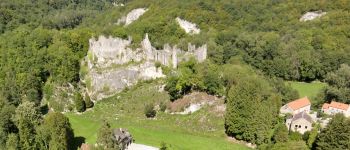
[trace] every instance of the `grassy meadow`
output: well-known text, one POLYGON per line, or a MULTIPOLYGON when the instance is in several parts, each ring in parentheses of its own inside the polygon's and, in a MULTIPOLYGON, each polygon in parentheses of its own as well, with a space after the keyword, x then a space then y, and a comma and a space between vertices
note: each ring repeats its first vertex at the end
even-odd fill
POLYGON ((306 96, 312 100, 326 85, 326 83, 318 82, 313 82, 309 83, 303 82, 287 82, 287 84, 290 84, 292 88, 298 91, 300 97, 302 97, 306 96))
POLYGON ((192 114, 186 115, 172 115, 167 113, 159 112, 155 119, 147 119, 144 115, 144 106, 149 103, 159 104, 161 102, 169 102, 168 94, 159 90, 159 83, 151 82, 153 83, 140 84, 133 88, 106 99, 97 103, 94 108, 82 114, 68 113, 66 114, 69 118, 76 137, 80 137, 85 138, 85 142, 91 144, 96 143, 97 133, 99 128, 103 120, 108 120, 114 128, 127 128, 132 134, 136 143, 144 144, 152 146, 159 147, 161 142, 165 142, 174 149, 188 150, 195 149, 207 150, 218 149, 226 150, 237 149, 248 149, 246 146, 238 144, 228 141, 228 140, 224 132, 224 118, 222 113, 213 112, 211 106, 207 106, 192 114))

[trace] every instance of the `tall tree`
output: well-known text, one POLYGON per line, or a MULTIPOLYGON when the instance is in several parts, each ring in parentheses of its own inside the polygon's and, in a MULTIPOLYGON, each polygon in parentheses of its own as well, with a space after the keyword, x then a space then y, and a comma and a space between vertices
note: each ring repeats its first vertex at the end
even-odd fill
MULTIPOLYGON (((244 140, 258 144, 261 144, 268 141, 269 137, 269 133, 272 128, 277 116, 276 117, 277 108, 276 104, 275 99, 271 94, 271 87, 263 80, 256 77, 245 77, 229 90, 227 98, 227 106, 225 118, 225 125, 226 131, 229 135, 233 136, 238 139, 244 140)), ((280 101, 277 97, 276 99, 280 101)))
POLYGON ((77 91, 74 95, 74 101, 76 109, 78 112, 84 112, 86 109, 86 105, 84 100, 83 99, 82 95, 78 92, 77 91))
POLYGON ((287 127, 283 124, 279 124, 275 130, 274 132, 273 139, 276 143, 281 142, 287 142, 288 140, 288 131, 287 127))
POLYGON ((105 120, 99 130, 97 137, 97 142, 98 146, 103 148, 104 149, 109 149, 118 148, 118 142, 117 144, 116 139, 113 138, 113 133, 110 124, 106 121, 105 120))
POLYGON ((21 149, 28 150, 35 149, 35 133, 36 135, 35 129, 39 124, 41 117, 39 110, 35 105, 33 102, 31 102, 25 101, 17 107, 15 116, 14 117, 14 121, 19 131, 19 139, 21 149))
POLYGON ((0 98, 0 147, 5 147, 6 140, 8 136, 9 133, 17 132, 17 129, 13 121, 12 122, 12 117, 14 116, 16 108, 15 107, 15 106, 7 104, 4 100, 0 98))
POLYGON ((326 82, 327 82, 329 86, 326 88, 324 92, 325 94, 324 100, 328 101, 336 99, 334 100, 336 100, 348 103, 350 103, 350 78, 350 67, 346 64, 342 64, 339 69, 335 71, 328 74, 327 73, 326 82))
POLYGON ((40 127, 37 129, 38 133, 37 138, 38 146, 42 149, 72 149, 74 134, 70 124, 68 118, 62 114, 57 112, 50 112, 44 119, 44 120, 40 127))
POLYGON ((13 133, 12 133, 8 135, 8 139, 6 143, 6 149, 9 150, 20 150, 19 139, 17 134, 13 133))
POLYGON ((326 128, 322 130, 320 134, 318 136, 315 143, 316 147, 316 149, 320 150, 327 149, 340 149, 338 150, 345 149, 349 149, 350 145, 350 119, 346 118, 341 114, 336 114, 333 118, 326 127, 326 128))
POLYGON ((309 148, 312 148, 313 147, 318 134, 318 129, 319 131, 320 126, 318 123, 317 126, 316 124, 312 130, 311 130, 307 140, 306 142, 309 148))

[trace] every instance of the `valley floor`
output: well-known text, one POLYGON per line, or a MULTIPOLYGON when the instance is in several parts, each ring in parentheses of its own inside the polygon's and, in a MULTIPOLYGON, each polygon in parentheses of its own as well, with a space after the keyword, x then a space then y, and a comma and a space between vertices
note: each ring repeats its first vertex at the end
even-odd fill
POLYGON ((206 106, 198 111, 188 115, 172 115, 167 113, 159 112, 155 119, 147 119, 144 115, 144 106, 149 103, 159 104, 161 102, 169 102, 168 94, 164 92, 160 92, 159 88, 161 84, 152 82, 153 83, 140 84, 129 90, 118 94, 110 98, 105 99, 102 101, 98 102, 94 108, 82 114, 68 113, 66 114, 69 118, 74 130, 75 136, 85 140, 86 143, 93 144, 96 142, 97 134, 99 128, 103 120, 107 120, 115 128, 119 128, 119 127, 128 129, 134 137, 136 143, 159 147, 161 142, 165 142, 170 148, 175 149, 187 150, 194 149, 211 150, 216 149, 225 150, 240 149, 250 149, 247 147, 228 140, 224 132, 224 118, 222 114, 212 111, 214 106, 206 106))

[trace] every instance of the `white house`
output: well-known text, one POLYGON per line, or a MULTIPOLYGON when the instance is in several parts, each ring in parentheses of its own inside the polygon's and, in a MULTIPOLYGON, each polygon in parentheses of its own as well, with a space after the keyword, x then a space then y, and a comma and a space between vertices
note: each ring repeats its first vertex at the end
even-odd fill
POLYGON ((307 131, 311 131, 312 127, 312 123, 314 122, 312 118, 304 111, 294 115, 293 117, 286 120, 286 125, 288 129, 289 130, 303 134, 307 131))
POLYGON ((326 114, 333 115, 333 114, 342 113, 345 115, 343 116, 349 117, 350 115, 350 108, 348 104, 341 103, 333 101, 329 104, 330 103, 324 103, 322 107, 322 111, 326 114))
POLYGON ((289 113, 293 115, 297 114, 301 112, 304 112, 309 113, 310 111, 311 105, 310 101, 307 97, 303 97, 303 98, 298 99, 288 103, 281 107, 280 112, 281 114, 285 114, 289 113))

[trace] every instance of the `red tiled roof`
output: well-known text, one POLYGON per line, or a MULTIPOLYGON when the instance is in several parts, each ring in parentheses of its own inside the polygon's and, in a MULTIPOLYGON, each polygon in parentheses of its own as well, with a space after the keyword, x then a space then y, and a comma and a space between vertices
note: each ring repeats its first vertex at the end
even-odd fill
POLYGON ((343 110, 347 110, 349 107, 349 105, 347 104, 337 102, 333 101, 329 104, 325 103, 324 103, 322 108, 325 109, 329 109, 327 108, 331 107, 343 110), (324 107, 327 106, 329 107, 324 107))
POLYGON ((328 109, 330 104, 326 103, 324 103, 322 107, 322 109, 328 109))
POLYGON ((306 106, 311 105, 310 101, 307 97, 303 97, 303 98, 298 99, 288 103, 287 105, 289 105, 287 106, 294 110, 296 110, 306 106))

